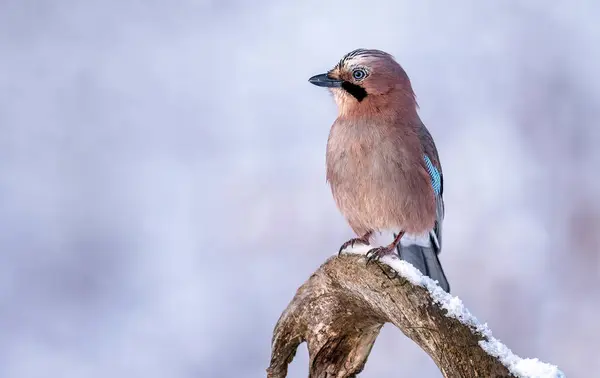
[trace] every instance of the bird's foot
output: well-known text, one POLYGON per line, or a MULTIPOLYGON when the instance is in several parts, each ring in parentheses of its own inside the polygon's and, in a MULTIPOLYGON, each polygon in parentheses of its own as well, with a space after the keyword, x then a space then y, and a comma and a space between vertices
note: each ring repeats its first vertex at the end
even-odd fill
POLYGON ((366 256, 367 264, 371 262, 377 261, 381 259, 383 257, 389 255, 394 255, 396 254, 395 250, 395 246, 383 246, 381 247, 377 247, 372 249, 367 252, 366 256))
POLYGON ((338 255, 339 256, 343 251, 349 247, 354 249, 355 244, 359 244, 367 246, 369 245, 369 241, 368 238, 362 237, 360 238, 354 238, 349 240, 342 244, 342 245, 339 250, 338 255))

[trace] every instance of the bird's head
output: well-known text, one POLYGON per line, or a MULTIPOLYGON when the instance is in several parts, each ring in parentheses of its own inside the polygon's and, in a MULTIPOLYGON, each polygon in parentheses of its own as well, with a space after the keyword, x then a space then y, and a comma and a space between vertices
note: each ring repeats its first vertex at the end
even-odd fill
POLYGON ((390 54, 379 50, 369 49, 357 49, 347 54, 330 70, 324 74, 316 75, 310 78, 309 82, 317 86, 329 88, 333 94, 341 114, 362 109, 381 109, 392 103, 403 107, 410 106, 416 108, 416 103, 409 78, 403 69, 390 54))

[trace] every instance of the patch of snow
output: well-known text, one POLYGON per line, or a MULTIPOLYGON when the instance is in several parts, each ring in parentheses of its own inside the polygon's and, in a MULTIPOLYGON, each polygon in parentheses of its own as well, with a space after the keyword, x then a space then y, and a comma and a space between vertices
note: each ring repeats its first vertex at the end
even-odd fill
MULTIPOLYGON (((474 329, 486 339, 479 342, 482 349, 492 356, 497 357, 504 366, 514 375, 519 378, 566 378, 565 374, 554 365, 542 362, 536 358, 530 359, 524 359, 516 355, 506 346, 492 336, 492 332, 485 323, 481 324, 464 305, 461 299, 446 292, 432 279, 424 275, 417 269, 409 263, 400 259, 397 255, 388 255, 381 258, 379 261, 387 265, 414 285, 422 286, 428 290, 434 302, 447 311, 447 315, 474 329)), ((365 255, 373 246, 360 244, 344 250, 344 253, 365 255)))
POLYGON ((353 254, 366 255, 366 254, 369 250, 373 248, 373 246, 369 245, 359 244, 361 243, 357 243, 353 246, 349 246, 345 248, 342 252, 342 253, 353 254))

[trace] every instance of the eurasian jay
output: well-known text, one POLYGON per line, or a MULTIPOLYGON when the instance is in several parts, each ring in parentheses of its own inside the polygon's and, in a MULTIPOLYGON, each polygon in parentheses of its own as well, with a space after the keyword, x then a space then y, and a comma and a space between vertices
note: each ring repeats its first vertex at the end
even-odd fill
POLYGON ((412 264, 424 274, 437 281, 446 292, 450 289, 438 256, 442 245, 442 223, 444 216, 443 179, 439 156, 432 137, 417 113, 417 105, 410 81, 405 71, 389 54, 379 50, 357 49, 345 55, 336 66, 325 74, 313 76, 309 80, 313 85, 330 88, 338 108, 338 116, 331 128, 328 140, 326 155, 327 176, 336 204, 358 237, 350 240, 342 245, 339 252, 358 243, 369 245, 373 232, 394 231, 394 241, 389 245, 370 249, 367 255, 368 261, 378 259, 387 254, 393 254, 397 251, 400 258, 412 264))

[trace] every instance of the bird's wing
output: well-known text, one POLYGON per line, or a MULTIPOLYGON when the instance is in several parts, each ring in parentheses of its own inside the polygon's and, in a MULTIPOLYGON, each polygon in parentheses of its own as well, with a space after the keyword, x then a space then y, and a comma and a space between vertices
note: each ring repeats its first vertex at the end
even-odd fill
POLYGON ((425 166, 431 178, 431 182, 434 190, 436 201, 436 220, 434 228, 431 233, 432 244, 436 246, 436 250, 438 254, 441 252, 442 240, 442 225, 444 217, 443 184, 443 177, 441 165, 437 150, 431 134, 423 124, 420 128, 419 136, 423 147, 425 166))

